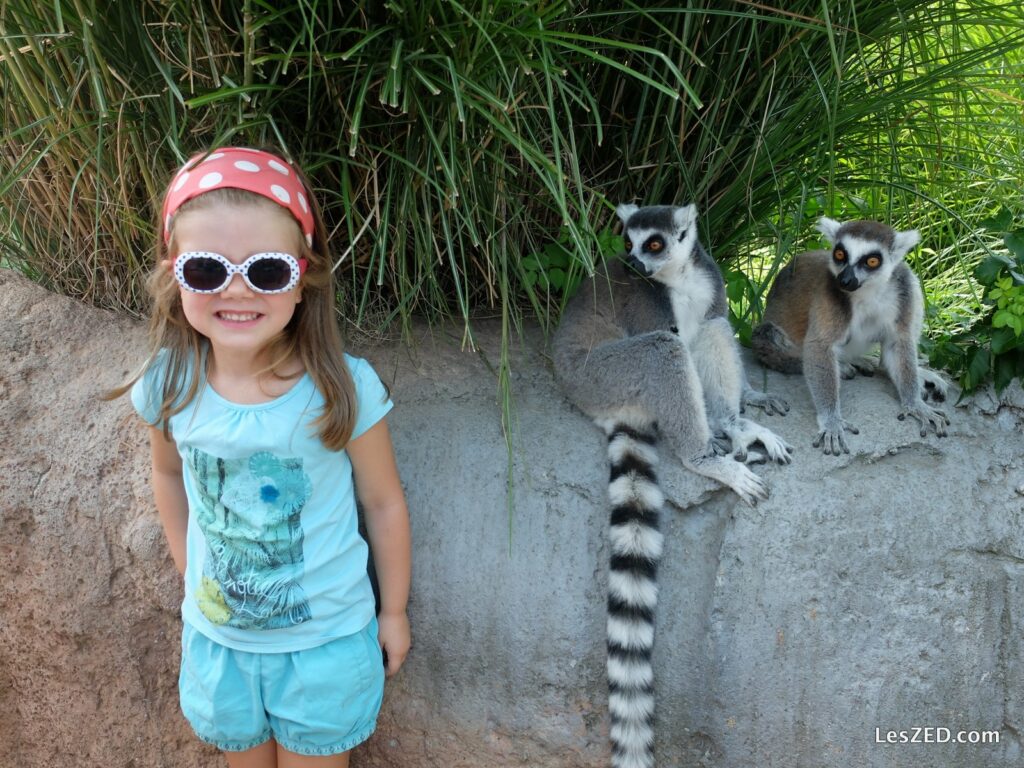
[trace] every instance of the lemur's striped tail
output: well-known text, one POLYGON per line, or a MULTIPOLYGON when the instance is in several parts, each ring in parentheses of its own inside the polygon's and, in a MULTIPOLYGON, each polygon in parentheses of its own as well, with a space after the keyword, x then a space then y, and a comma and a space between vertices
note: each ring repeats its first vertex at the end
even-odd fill
POLYGON ((656 572, 662 549, 662 535, 659 529, 659 514, 664 502, 653 470, 658 461, 654 429, 640 430, 620 423, 606 425, 609 442, 610 475, 609 494, 612 506, 609 534, 611 556, 609 574, 608 619, 607 623, 609 700, 613 768, 654 768, 654 694, 652 657, 657 589, 656 572))

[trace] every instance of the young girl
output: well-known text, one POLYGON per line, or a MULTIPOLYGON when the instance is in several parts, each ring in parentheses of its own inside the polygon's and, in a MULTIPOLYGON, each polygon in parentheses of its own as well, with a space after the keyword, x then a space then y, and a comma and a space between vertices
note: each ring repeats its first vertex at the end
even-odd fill
POLYGON ((221 148, 192 159, 172 179, 164 200, 157 269, 149 281, 154 301, 149 365, 131 388, 132 403, 150 426, 153 494, 175 564, 185 577, 183 648, 179 687, 183 712, 200 738, 224 750, 230 768, 297 768, 301 766, 347 766, 349 750, 372 734, 382 698, 384 674, 398 671, 411 644, 406 608, 410 579, 409 521, 385 417, 393 403, 368 362, 344 354, 335 316, 335 289, 323 222, 303 175, 278 155, 252 149, 221 148), (367 573, 367 546, 358 533, 354 489, 361 500, 380 588, 379 617, 367 573))

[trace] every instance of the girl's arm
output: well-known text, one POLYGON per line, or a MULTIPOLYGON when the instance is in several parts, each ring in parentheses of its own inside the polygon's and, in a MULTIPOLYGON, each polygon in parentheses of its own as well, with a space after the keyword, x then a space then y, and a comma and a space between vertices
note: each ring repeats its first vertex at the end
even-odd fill
POLYGON ((411 539, 408 512, 397 469, 389 431, 385 420, 381 419, 372 427, 349 443, 346 449, 352 464, 357 493, 363 506, 367 532, 380 587, 381 609, 379 619, 379 640, 387 656, 387 675, 393 675, 402 664, 412 642, 406 610, 411 578, 411 539))
POLYGON ((149 430, 152 460, 152 485, 157 508, 175 566, 180 573, 184 573, 186 562, 186 535, 188 516, 188 505, 183 481, 181 460, 174 441, 165 438, 162 430, 150 426, 149 430))

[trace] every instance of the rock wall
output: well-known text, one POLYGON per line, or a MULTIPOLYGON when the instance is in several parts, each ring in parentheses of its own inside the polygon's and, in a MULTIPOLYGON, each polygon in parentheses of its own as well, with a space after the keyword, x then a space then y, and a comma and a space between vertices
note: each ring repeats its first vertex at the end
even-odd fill
MULTIPOLYGON (((950 438, 919 437, 912 424, 897 421, 891 385, 878 377, 843 383, 844 414, 861 428, 848 457, 826 457, 810 447, 815 417, 801 379, 752 370, 751 379, 789 398, 791 414, 763 420, 797 448, 792 466, 758 468, 772 486, 772 499, 751 510, 732 494, 685 473, 672 473, 656 643, 659 765, 715 768, 944 765, 953 768, 1020 765, 1024 722, 1024 449, 1020 390, 1016 409, 989 398, 979 407, 955 409, 950 438), (885 744, 887 732, 920 727, 999 732, 999 744, 885 744)), ((517 766, 574 768, 607 764, 604 614, 607 506, 604 438, 558 394, 538 335, 531 333, 512 355, 515 408, 511 470, 496 395, 497 331, 483 325, 476 338, 480 353, 460 351, 461 334, 421 329, 415 345, 353 345, 390 384, 397 407, 389 418, 412 516, 414 541, 413 651, 403 671, 389 683, 378 732, 353 760, 354 766, 477 768, 517 766)), ((104 404, 96 394, 122 380, 144 356, 144 329, 136 323, 53 296, 10 272, 0 271, 0 568, 0 750, 10 765, 157 768, 221 766, 220 757, 195 739, 176 708, 180 592, 153 508, 145 437, 127 399, 104 404)), ((946 730, 916 733, 942 741, 946 730)))

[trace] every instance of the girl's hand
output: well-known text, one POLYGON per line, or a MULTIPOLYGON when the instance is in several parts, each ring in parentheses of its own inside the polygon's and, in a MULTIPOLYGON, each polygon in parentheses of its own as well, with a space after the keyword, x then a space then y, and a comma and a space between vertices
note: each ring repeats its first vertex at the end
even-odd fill
POLYGON ((386 613, 382 612, 378 617, 379 632, 378 639, 386 660, 386 676, 390 677, 396 673, 402 665, 411 647, 411 637, 409 621, 406 612, 394 613, 386 613))

